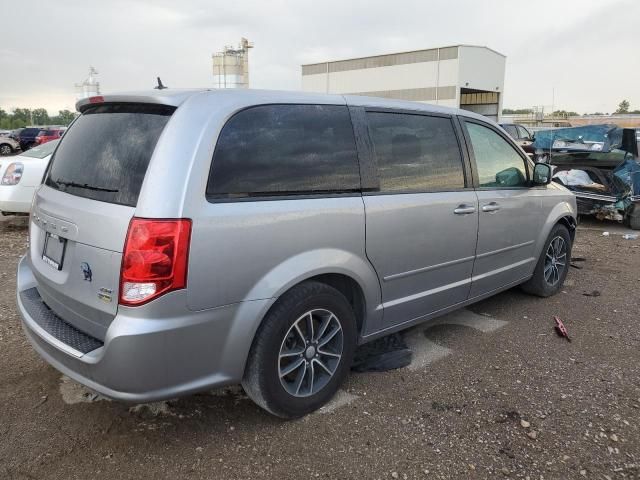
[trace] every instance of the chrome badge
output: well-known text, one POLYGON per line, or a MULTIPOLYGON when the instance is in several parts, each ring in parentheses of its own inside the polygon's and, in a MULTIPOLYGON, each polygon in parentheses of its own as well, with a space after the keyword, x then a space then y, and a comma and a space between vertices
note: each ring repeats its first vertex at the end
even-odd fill
POLYGON ((111 303, 112 299, 112 295, 113 291, 110 289, 103 287, 102 286, 99 290, 97 295, 99 299, 106 303, 111 303))

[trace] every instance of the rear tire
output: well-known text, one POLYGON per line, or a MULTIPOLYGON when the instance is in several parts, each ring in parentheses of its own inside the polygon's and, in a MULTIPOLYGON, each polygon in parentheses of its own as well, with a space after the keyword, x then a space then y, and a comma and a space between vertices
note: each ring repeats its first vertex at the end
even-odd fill
POLYGON ((542 297, 548 297, 558 293, 562 287, 568 272, 571 256, 572 241, 568 229, 563 224, 557 224, 552 229, 545 243, 533 274, 532 278, 520 286, 525 292, 542 297))
POLYGON ((4 144, 0 144, 0 156, 9 155, 13 153, 13 149, 10 144, 2 143, 4 144))
POLYGON ((356 322, 354 313, 346 298, 336 289, 320 282, 308 281, 294 287, 277 301, 266 316, 256 334, 249 355, 242 385, 249 397, 259 406, 276 416, 289 419, 303 416, 318 409, 330 400, 339 388, 351 367, 356 343, 356 322))

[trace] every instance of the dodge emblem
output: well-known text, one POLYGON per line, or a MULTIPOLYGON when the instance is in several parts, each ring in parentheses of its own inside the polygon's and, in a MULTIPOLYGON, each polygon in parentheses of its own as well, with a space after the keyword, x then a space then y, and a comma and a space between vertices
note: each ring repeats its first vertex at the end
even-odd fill
POLYGON ((82 262, 80 266, 82 272, 84 277, 84 280, 87 281, 91 282, 92 280, 92 272, 91 268, 89 264, 85 262, 82 262))

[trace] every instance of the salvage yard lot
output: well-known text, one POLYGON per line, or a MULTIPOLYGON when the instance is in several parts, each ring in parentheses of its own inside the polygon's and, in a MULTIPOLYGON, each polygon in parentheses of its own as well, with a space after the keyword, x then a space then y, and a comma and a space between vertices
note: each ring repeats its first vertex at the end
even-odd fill
POLYGON ((2 221, 0 227, 0 479, 63 478, 297 478, 529 478, 533 479, 610 478, 640 478, 640 332, 638 328, 640 300, 640 240, 626 240, 610 224, 590 223, 579 228, 573 255, 586 258, 581 269, 571 268, 563 292, 549 299, 534 298, 514 289, 470 307, 467 311, 448 317, 449 324, 417 329, 407 339, 414 352, 414 363, 408 368, 382 373, 353 373, 334 402, 322 411, 296 421, 284 422, 268 415, 246 398, 239 389, 225 389, 149 406, 135 407, 98 398, 59 374, 36 355, 22 333, 15 306, 15 268, 27 242, 27 229, 2 221), (553 315, 565 321, 572 343, 554 335, 553 315), (584 296, 597 289, 599 296, 584 296), (613 233, 602 237, 605 227, 613 233))

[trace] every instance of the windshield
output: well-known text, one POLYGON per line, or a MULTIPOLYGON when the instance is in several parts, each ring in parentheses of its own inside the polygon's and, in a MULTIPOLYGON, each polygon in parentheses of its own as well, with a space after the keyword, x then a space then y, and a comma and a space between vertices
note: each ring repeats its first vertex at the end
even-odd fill
POLYGON ((35 158, 42 159, 52 154, 59 142, 59 140, 54 140, 38 146, 32 148, 25 152, 20 155, 22 157, 30 157, 35 158))
POLYGON ((62 138, 53 158, 45 182, 47 186, 73 195, 116 204, 135 206, 150 159, 161 134, 175 108, 157 104, 101 104, 89 108, 75 121, 62 138))

